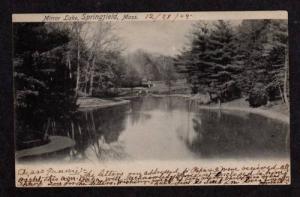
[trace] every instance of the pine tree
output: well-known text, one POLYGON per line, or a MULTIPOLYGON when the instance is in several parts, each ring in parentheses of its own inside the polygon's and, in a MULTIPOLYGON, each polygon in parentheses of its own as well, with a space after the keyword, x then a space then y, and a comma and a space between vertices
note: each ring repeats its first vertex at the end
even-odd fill
POLYGON ((267 64, 266 59, 266 52, 265 47, 267 43, 267 36, 268 28, 270 21, 268 20, 244 20, 241 24, 238 31, 239 35, 239 41, 241 48, 241 53, 244 57, 244 61, 245 65, 241 76, 243 85, 242 87, 245 93, 247 94, 254 88, 259 84, 266 88, 268 80, 268 71, 266 65, 267 64))
POLYGON ((209 74, 210 84, 210 88, 209 93, 215 93, 220 101, 229 100, 240 96, 240 91, 237 85, 238 76, 241 71, 242 62, 242 58, 239 54, 239 50, 236 38, 234 34, 233 29, 230 24, 221 20, 214 24, 214 28, 211 33, 208 40, 208 46, 207 55, 209 59, 209 63, 211 66, 210 70, 213 72, 209 74))
POLYGON ((206 24, 199 23, 195 25, 194 30, 192 33, 192 41, 190 49, 183 51, 181 55, 176 58, 175 65, 179 72, 185 74, 188 80, 188 82, 192 84, 192 93, 203 92, 207 92, 210 82, 210 75, 212 71, 211 66, 209 62, 209 56, 207 55, 208 45, 209 34, 209 30, 206 24))
POLYGON ((287 105, 289 104, 288 97, 288 42, 287 37, 288 39, 287 30, 287 21, 274 20, 270 24, 270 32, 272 32, 269 37, 269 41, 267 47, 267 60, 269 80, 267 85, 269 89, 278 90, 279 93, 282 99, 287 105))
POLYGON ((277 20, 244 20, 239 28, 239 41, 241 44, 242 54, 244 55, 245 65, 244 73, 240 76, 243 80, 243 88, 247 93, 256 92, 256 94, 266 95, 267 99, 274 100, 280 95, 281 95, 282 100, 288 104, 288 98, 287 94, 288 90, 288 67, 287 34, 287 21, 277 20))
POLYGON ((71 70, 67 65, 66 55, 68 50, 69 36, 68 32, 54 29, 42 23, 28 23, 24 24, 14 24, 13 33, 14 31, 14 55, 13 59, 14 64, 16 115, 16 125, 17 145, 27 139, 33 139, 38 137, 43 138, 45 126, 49 119, 55 120, 70 119, 73 113, 76 109, 76 100, 74 92, 75 82, 71 75, 71 70))
POLYGON ((186 73, 190 82, 194 88, 194 92, 206 92, 210 94, 211 99, 219 99, 220 101, 233 99, 240 96, 240 91, 238 87, 239 78, 238 76, 241 71, 242 58, 239 54, 239 48, 237 40, 234 35, 233 28, 227 23, 223 21, 219 21, 212 27, 208 28, 208 25, 204 25, 200 24, 196 25, 193 34, 193 38, 190 50, 182 54, 182 56, 178 58, 176 66, 182 73, 186 73))

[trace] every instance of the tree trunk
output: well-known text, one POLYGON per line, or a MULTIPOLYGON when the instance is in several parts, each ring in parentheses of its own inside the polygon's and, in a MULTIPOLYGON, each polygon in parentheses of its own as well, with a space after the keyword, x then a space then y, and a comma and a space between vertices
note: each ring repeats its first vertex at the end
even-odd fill
POLYGON ((95 56, 92 61, 91 71, 89 72, 91 72, 90 75, 90 84, 89 95, 92 95, 93 91, 93 87, 94 73, 95 60, 95 56))
POLYGON ((47 120, 47 123, 46 128, 43 139, 46 140, 47 140, 49 135, 48 132, 51 122, 49 117, 47 120))
POLYGON ((69 71, 69 78, 72 79, 72 70, 70 58, 70 54, 68 52, 67 59, 67 63, 69 71))
POLYGON ((72 138, 74 141, 75 138, 75 134, 73 121, 71 121, 71 126, 72 138))
POLYGON ((77 71, 76 86, 76 90, 75 88, 76 97, 78 94, 79 87, 80 73, 80 54, 79 43, 80 37, 79 33, 79 29, 78 28, 77 37, 77 71))
POLYGON ((283 93, 284 99, 286 104, 289 110, 288 90, 288 71, 289 73, 288 64, 288 54, 286 51, 285 64, 284 83, 283 89, 284 87, 283 93))
POLYGON ((280 86, 278 86, 279 91, 280 95, 281 98, 283 103, 285 103, 286 102, 284 97, 283 94, 282 90, 280 86))
MULTIPOLYGON (((88 93, 88 77, 89 79, 88 73, 89 75, 88 71, 85 72, 85 76, 84 91, 85 95, 89 94, 88 93)), ((88 62, 87 67, 88 69, 90 66, 88 62)))

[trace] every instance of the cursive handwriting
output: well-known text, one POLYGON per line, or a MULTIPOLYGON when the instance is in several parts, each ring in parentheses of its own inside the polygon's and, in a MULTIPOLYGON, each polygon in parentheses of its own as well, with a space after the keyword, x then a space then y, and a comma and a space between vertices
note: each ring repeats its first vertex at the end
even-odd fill
POLYGON ((143 171, 134 171, 124 172, 120 170, 100 169, 99 170, 86 168, 64 169, 55 168, 39 169, 29 169, 21 168, 16 170, 16 183, 18 187, 52 187, 75 186, 152 186, 175 185, 245 185, 253 184, 257 185, 264 184, 289 184, 290 180, 290 166, 287 164, 283 165, 263 166, 222 167, 206 168, 196 166, 191 168, 162 169, 156 168, 143 171))

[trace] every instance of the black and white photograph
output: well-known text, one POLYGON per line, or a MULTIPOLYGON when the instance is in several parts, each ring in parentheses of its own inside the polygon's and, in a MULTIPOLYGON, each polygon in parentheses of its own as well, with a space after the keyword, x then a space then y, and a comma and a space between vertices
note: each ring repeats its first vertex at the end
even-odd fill
POLYGON ((135 169, 155 163, 179 168, 190 162, 199 166, 222 166, 229 162, 232 167, 247 163, 290 162, 290 103, 288 41, 288 18, 247 19, 247 15, 229 19, 220 14, 213 19, 193 19, 193 13, 156 15, 150 13, 145 16, 153 20, 137 20, 135 14, 113 15, 106 15, 107 19, 118 18, 118 22, 102 19, 93 15, 80 15, 87 20, 74 21, 73 15, 64 15, 72 21, 57 22, 54 16, 46 16, 40 22, 13 22, 13 61, 15 117, 15 154, 17 173, 19 166, 30 166, 34 169, 40 166, 51 165, 56 166, 91 165, 93 169, 101 169, 115 166, 119 170, 128 166, 135 169))

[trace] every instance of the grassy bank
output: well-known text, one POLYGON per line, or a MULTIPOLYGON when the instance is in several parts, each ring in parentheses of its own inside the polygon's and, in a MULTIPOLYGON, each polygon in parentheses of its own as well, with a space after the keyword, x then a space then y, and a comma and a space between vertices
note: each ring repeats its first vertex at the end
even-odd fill
POLYGON ((240 98, 242 99, 237 99, 229 102, 223 103, 222 102, 221 108, 216 104, 204 105, 200 105, 201 108, 212 109, 230 110, 248 112, 258 114, 287 123, 289 123, 289 111, 286 105, 278 101, 271 102, 266 105, 260 107, 254 108, 249 106, 248 102, 244 99, 246 98, 240 98))

